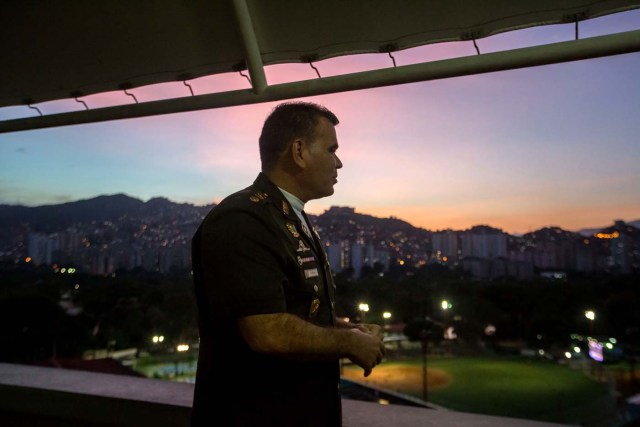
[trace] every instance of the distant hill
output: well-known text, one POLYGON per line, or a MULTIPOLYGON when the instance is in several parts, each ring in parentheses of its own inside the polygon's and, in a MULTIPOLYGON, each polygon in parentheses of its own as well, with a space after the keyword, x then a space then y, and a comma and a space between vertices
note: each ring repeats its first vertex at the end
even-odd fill
MULTIPOLYGON (((184 219, 192 221, 206 214, 215 205, 197 206, 186 203, 180 204, 161 197, 153 198, 146 202, 124 194, 114 194, 60 204, 31 207, 15 205, 0 205, 0 229, 21 223, 29 223, 34 231, 52 232, 64 229, 76 223, 84 223, 92 221, 117 221, 126 218, 151 218, 159 223, 184 219)), ((334 206, 319 216, 311 216, 313 221, 323 230, 333 235, 351 238, 374 236, 384 238, 398 232, 408 234, 419 240, 427 237, 429 231, 412 225, 405 221, 394 217, 382 218, 355 212, 355 208, 334 206)), ((580 229, 576 233, 586 236, 592 235, 610 226, 606 226, 580 229)), ((471 229, 476 232, 484 230, 502 231, 485 226, 476 226, 471 229)), ((626 223, 640 229, 640 219, 626 223)), ((541 229, 558 234, 558 228, 541 229)))
POLYGON ((81 223, 93 221, 116 221, 124 217, 135 217, 143 215, 158 215, 164 213, 169 214, 179 208, 207 213, 212 206, 197 207, 189 204, 177 204, 165 198, 153 198, 147 202, 122 194, 98 196, 94 198, 54 205, 47 205, 32 207, 9 205, 0 205, 0 227, 5 227, 28 221, 35 231, 49 232, 63 229, 75 223, 81 223))
POLYGON ((355 209, 350 207, 339 207, 333 206, 322 214, 311 219, 320 229, 322 236, 331 236, 334 238, 347 239, 355 241, 361 238, 368 239, 374 239, 378 241, 389 240, 402 239, 403 237, 415 242, 428 240, 429 236, 429 231, 414 226, 407 222, 394 217, 388 218, 381 218, 355 212, 355 209))
MULTIPOLYGON (((600 227, 586 228, 578 230, 577 233, 584 236, 592 236, 597 233, 606 228, 612 226, 610 225, 600 227)), ((632 221, 626 222, 626 224, 640 229, 640 219, 632 221)))

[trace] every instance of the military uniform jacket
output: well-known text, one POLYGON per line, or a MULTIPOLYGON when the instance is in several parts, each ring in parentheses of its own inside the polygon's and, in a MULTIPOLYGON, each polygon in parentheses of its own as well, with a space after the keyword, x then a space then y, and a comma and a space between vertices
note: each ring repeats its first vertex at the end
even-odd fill
POLYGON ((237 331, 237 318, 250 315, 288 312, 320 326, 335 326, 334 301, 334 286, 326 254, 315 231, 308 237, 295 213, 281 192, 264 174, 260 174, 253 185, 226 198, 209 213, 194 236, 192 244, 194 282, 199 314, 200 344, 193 413, 193 425, 266 426, 341 426, 338 361, 298 361, 256 353, 249 349, 237 331))

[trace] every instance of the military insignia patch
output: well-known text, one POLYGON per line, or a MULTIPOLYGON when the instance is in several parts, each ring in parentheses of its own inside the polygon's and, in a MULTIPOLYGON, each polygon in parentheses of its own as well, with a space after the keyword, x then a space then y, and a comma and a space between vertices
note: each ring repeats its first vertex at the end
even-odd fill
POLYGON ((286 223, 286 226, 287 228, 295 238, 299 238, 300 236, 299 232, 296 229, 294 224, 292 223, 286 223))
POLYGON ((252 202, 256 203, 267 198, 268 198, 268 194, 267 194, 263 192, 254 192, 249 198, 252 202))
POLYGON ((295 251, 300 252, 310 251, 311 249, 310 247, 306 246, 302 240, 299 240, 298 249, 295 251))
POLYGON ((303 257, 299 256, 297 257, 299 265, 301 266, 305 263, 315 262, 315 258, 313 256, 309 257, 303 257))
POLYGON ((319 308, 320 304, 320 300, 318 298, 314 298, 311 303, 309 311, 309 317, 313 317, 317 315, 319 308))

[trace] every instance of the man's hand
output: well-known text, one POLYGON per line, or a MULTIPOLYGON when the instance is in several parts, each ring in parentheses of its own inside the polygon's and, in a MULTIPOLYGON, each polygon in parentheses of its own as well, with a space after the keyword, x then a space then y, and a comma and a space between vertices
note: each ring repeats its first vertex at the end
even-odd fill
POLYGON ((380 338, 383 338, 383 331, 381 326, 376 324, 356 324, 355 327, 357 328, 361 331, 380 338))
POLYGON ((291 314, 285 313, 275 313, 242 317, 238 321, 238 328, 243 338, 251 350, 261 353, 298 360, 325 360, 347 357, 365 370, 365 377, 369 375, 374 367, 380 363, 385 353, 385 348, 382 340, 381 329, 378 325, 361 325, 343 324, 336 328, 320 327, 291 314))
POLYGON ((376 336, 383 338, 383 331, 381 325, 371 324, 356 324, 347 322, 338 317, 336 326, 340 328, 357 329, 365 333, 376 336))
POLYGON ((369 376, 375 366, 379 364, 384 356, 385 352, 385 348, 381 337, 371 333, 363 331, 359 328, 350 329, 352 333, 351 346, 351 350, 349 359, 364 369, 364 375, 365 377, 369 376))

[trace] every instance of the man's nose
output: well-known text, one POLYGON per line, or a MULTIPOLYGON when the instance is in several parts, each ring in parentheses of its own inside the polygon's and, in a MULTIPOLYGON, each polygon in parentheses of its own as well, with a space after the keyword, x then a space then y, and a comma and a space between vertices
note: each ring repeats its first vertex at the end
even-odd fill
POLYGON ((338 156, 336 154, 335 158, 336 162, 336 168, 339 169, 343 167, 343 164, 338 156))

